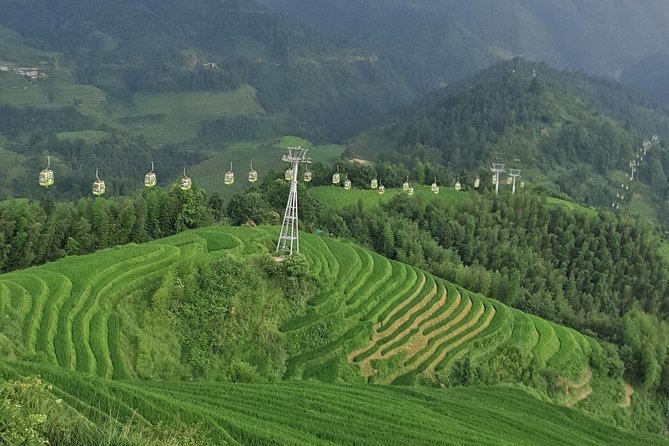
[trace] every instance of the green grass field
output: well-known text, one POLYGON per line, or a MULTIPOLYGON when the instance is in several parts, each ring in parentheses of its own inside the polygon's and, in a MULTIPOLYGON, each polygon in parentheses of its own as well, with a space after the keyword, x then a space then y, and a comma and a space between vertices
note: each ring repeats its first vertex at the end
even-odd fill
MULTIPOLYGON (((346 206, 356 205, 361 199, 366 207, 371 208, 376 207, 383 203, 388 203, 395 196, 407 193, 399 189, 393 189, 387 188, 383 195, 378 194, 378 191, 369 189, 361 189, 353 188, 347 191, 343 187, 331 186, 318 186, 310 189, 310 193, 327 207, 334 209, 340 209, 346 206)), ((419 197, 427 202, 435 200, 444 200, 450 203, 463 203, 468 197, 468 192, 458 192, 451 188, 441 187, 439 194, 435 194, 431 191, 430 186, 424 186, 414 185, 415 192, 414 196, 419 197)))
POLYGON ((633 436, 591 419, 583 413, 557 406, 512 387, 478 387, 445 391, 411 387, 419 377, 428 381, 452 367, 459 358, 488 358, 501 345, 510 345, 535 356, 541 364, 572 381, 586 375, 590 354, 597 341, 533 316, 529 317, 494 300, 472 293, 410 266, 386 259, 348 242, 302 234, 301 246, 311 271, 321 279, 320 290, 305 315, 289 320, 281 329, 290 348, 284 384, 250 385, 148 382, 139 380, 137 339, 151 338, 136 322, 131 310, 144 291, 158 288, 170 266, 190 258, 216 260, 226 255, 243 256, 266 255, 278 232, 276 227, 245 228, 214 227, 195 230, 146 244, 117 247, 0 276, 0 334, 19 358, 29 358, 31 363, 8 361, 2 367, 6 376, 39 374, 55 386, 54 393, 92 420, 112 414, 121 418, 139 415, 149 423, 174 420, 204 424, 215 444, 387 444, 506 444, 534 444, 542 442, 569 444, 627 444, 631 441, 660 442, 656 437, 633 436), (396 386, 332 385, 304 382, 303 378, 333 384, 365 381, 396 386))
POLYGON ((235 90, 228 92, 193 92, 153 94, 143 93, 134 95, 130 105, 119 106, 113 115, 116 120, 126 118, 124 122, 130 129, 145 134, 150 141, 157 143, 177 142, 195 137, 201 121, 218 119, 224 116, 249 115, 263 111, 256 101, 255 91, 252 87, 245 85, 235 90), (160 122, 148 123, 141 120, 142 115, 166 115, 160 122), (132 121, 133 116, 138 117, 137 122, 132 121))
POLYGON ((60 132, 56 135, 59 140, 76 140, 81 139, 89 143, 95 143, 100 141, 106 137, 108 133, 103 131, 89 130, 83 131, 60 132))

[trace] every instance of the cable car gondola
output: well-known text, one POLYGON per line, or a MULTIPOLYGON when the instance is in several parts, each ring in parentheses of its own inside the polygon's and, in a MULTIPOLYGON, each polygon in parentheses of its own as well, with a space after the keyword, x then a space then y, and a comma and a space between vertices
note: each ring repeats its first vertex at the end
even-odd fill
POLYGON ((408 191, 410 187, 408 175, 407 178, 405 182, 404 182, 402 187, 403 189, 403 191, 408 191))
POLYGON ((346 190, 350 190, 352 186, 352 184, 350 180, 348 178, 346 173, 346 178, 344 182, 344 189, 346 190))
POLYGON ((151 161, 151 171, 146 174, 144 178, 144 186, 148 188, 151 188, 156 186, 157 182, 157 178, 155 173, 154 172, 154 163, 155 162, 151 161))
POLYGON ((375 173, 375 177, 371 180, 370 184, 370 188, 373 189, 377 189, 378 187, 378 181, 376 171, 375 173))
POLYGON ((480 187, 480 178, 477 176, 474 182, 474 188, 477 189, 480 187))
POLYGON ((307 183, 312 181, 312 172, 308 170, 308 168, 307 167, 304 173, 304 177, 303 178, 306 183, 307 181, 307 183))
POLYGON ((248 180, 250 183, 254 183, 257 182, 258 178, 257 170, 256 172, 255 169, 254 171, 252 161, 250 164, 250 170, 248 176, 248 180))
POLYGON ((180 181, 180 188, 185 191, 190 190, 192 186, 192 182, 191 178, 186 175, 186 167, 184 167, 183 174, 183 175, 180 181))
POLYGON ((456 191, 460 191, 462 190, 462 186, 459 180, 457 180, 454 186, 454 187, 456 191))
POLYGON ((413 186, 409 186, 408 190, 407 191, 408 195, 410 196, 414 195, 414 190, 413 186))
POLYGON ((54 174, 50 167, 50 156, 47 156, 47 167, 39 173, 39 185, 43 187, 51 187, 54 183, 54 174))
POLYGON ((96 169, 96 180, 93 184, 92 189, 92 193, 96 196, 100 196, 104 194, 106 190, 105 186, 105 182, 99 178, 99 172, 97 168, 96 169))
POLYGON ((230 185, 234 184, 234 174, 232 168, 232 162, 230 162, 230 170, 224 174, 224 184, 226 185, 230 185))
POLYGON ((290 168, 285 171, 284 178, 287 181, 292 181, 293 174, 293 170, 294 169, 290 168))
POLYGON ((438 194, 439 192, 439 187, 437 183, 436 178, 435 179, 431 186, 431 190, 434 194, 438 194))
POLYGON ((332 177, 332 184, 334 184, 336 185, 340 183, 340 179, 339 166, 337 166, 337 171, 332 177))
POLYGON ((385 193, 385 185, 384 187, 381 183, 378 187, 378 192, 381 196, 382 195, 385 193))

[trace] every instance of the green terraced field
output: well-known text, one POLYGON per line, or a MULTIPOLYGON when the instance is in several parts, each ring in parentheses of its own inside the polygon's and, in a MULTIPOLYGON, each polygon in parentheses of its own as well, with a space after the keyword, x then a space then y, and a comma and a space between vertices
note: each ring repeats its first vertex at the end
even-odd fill
MULTIPOLYGON (((33 369, 53 382, 73 406, 83 411, 92 391, 103 394, 93 399, 104 414, 113 407, 117 414, 137 410, 149 423, 183 414, 185 419, 204 419, 218 440, 244 444, 324 444, 330 442, 355 445, 357 438, 371 444, 437 444, 442 442, 502 444, 500 434, 529 443, 559 439, 576 444, 624 441, 627 435, 614 430, 608 432, 592 420, 578 421, 582 415, 540 401, 517 389, 503 388, 456 389, 443 392, 414 388, 380 387, 334 387, 314 383, 248 386, 191 384, 168 385, 134 380, 141 374, 129 345, 130 329, 124 303, 143 290, 157 288, 169 267, 184 258, 218 259, 228 254, 237 256, 266 255, 279 231, 273 227, 247 228, 211 227, 140 245, 131 244, 0 276, 0 333, 36 363, 5 363, 6 373, 29 374, 33 369), (546 426, 527 429, 501 407, 479 407, 478 396, 508 404, 525 417, 536 409, 546 411, 546 426), (468 421, 464 414, 479 411, 499 425, 491 433, 480 427, 474 417, 468 421), (370 436, 364 417, 377 417, 379 435, 370 436), (590 423, 587 436, 579 430, 567 435, 566 426, 585 426, 590 423), (297 401, 303 401, 304 419, 289 407, 297 401), (350 413, 358 414, 352 423, 350 413)), ((348 242, 304 234, 300 245, 312 272, 321 278, 321 286, 304 315, 287 321, 282 328, 289 347, 286 379, 312 379, 332 383, 369 381, 379 384, 414 385, 419 375, 428 380, 464 357, 481 358, 492 355, 499 346, 508 345, 535 356, 542 365, 573 381, 587 375, 592 348, 601 348, 597 342, 572 330, 514 310, 496 301, 464 289, 405 264, 389 260, 348 242)))
POLYGON ((541 400, 529 392, 513 387, 471 387, 442 390, 391 386, 335 385, 312 382, 289 382, 277 384, 235 384, 110 381, 31 363, 0 364, 0 374, 9 377, 37 374, 53 386, 51 392, 93 422, 110 423, 109 414, 114 414, 112 422, 126 422, 131 419, 136 423, 149 425, 174 422, 198 424, 213 444, 248 445, 439 445, 519 445, 524 444, 599 445, 664 444, 662 438, 619 430, 577 411, 541 400))
MULTIPOLYGON (((532 353, 543 363, 558 371, 569 366, 574 378, 581 375, 588 363, 589 352, 580 348, 589 342, 579 334, 535 317, 528 317, 493 300, 461 289, 410 266, 389 260, 348 243, 304 234, 301 247, 313 272, 323 280, 323 288, 310 304, 307 314, 284 325, 284 334, 297 346, 325 326, 335 326, 318 346, 298 347, 290 353, 288 378, 303 378, 305 372, 326 381, 336 381, 341 377, 330 369, 333 361, 341 366, 348 361, 360 368, 361 375, 380 383, 411 383, 420 372, 428 376, 451 365, 453 358, 469 354, 481 357, 505 342, 532 353)), ((13 316, 18 336, 6 333, 25 352, 42 355, 53 364, 106 378, 136 376, 119 344, 124 334, 118 332, 118 304, 136 291, 157 286, 169 266, 180 258, 205 254, 213 258, 229 253, 240 255, 266 253, 276 232, 275 228, 207 228, 146 244, 113 248, 85 257, 74 257, 40 267, 0 276, 0 284, 7 292, 5 312, 13 316)))

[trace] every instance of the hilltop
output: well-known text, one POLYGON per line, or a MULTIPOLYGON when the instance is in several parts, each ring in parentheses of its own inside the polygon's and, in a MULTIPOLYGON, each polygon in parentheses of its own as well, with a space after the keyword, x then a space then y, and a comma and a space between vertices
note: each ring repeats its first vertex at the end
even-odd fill
POLYGON ((554 192, 565 194, 578 202, 610 209, 621 192, 622 183, 626 201, 623 207, 661 222, 666 212, 668 156, 662 142, 669 134, 669 118, 664 110, 656 108, 650 99, 617 83, 581 74, 557 71, 545 65, 517 59, 497 64, 468 79, 433 93, 385 126, 363 135, 351 146, 350 153, 401 161, 406 154, 424 162, 447 164, 455 176, 479 174, 488 177, 490 162, 496 162, 522 169, 522 175, 528 182, 554 192), (657 144, 637 166, 634 182, 630 181, 630 161, 637 161, 644 140, 650 141, 652 135, 658 135, 657 144), (368 148, 376 145, 386 147, 385 155, 368 148), (364 143, 370 133, 382 142, 364 143), (388 156, 388 148, 394 147, 398 154, 388 156))
MULTIPOLYGON (((357 433, 329 428, 329 439, 342 444, 357 438, 367 444, 382 444, 385 437, 368 437, 367 410, 378 415, 378 404, 388 408, 384 419, 401 428, 395 435, 409 435, 403 423, 428 423, 433 427, 413 439, 420 444, 430 444, 444 430, 458 432, 462 415, 503 411, 508 401, 514 401, 520 419, 541 413, 536 433, 527 431, 515 422, 490 425, 467 434, 484 443, 495 442, 503 432, 519 441, 532 442, 537 436, 555 435, 552 417, 575 420, 568 423, 571 441, 628 441, 643 438, 609 428, 580 412, 554 405, 581 407, 625 428, 635 427, 626 410, 617 405, 624 398, 620 370, 610 346, 570 329, 526 314, 410 266, 384 258, 348 242, 304 234, 302 240, 303 260, 297 258, 278 264, 266 256, 272 250, 277 229, 213 227, 186 232, 173 237, 139 245, 127 245, 0 276, 0 311, 4 319, 1 340, 3 375, 13 378, 38 374, 55 387, 50 391, 88 420, 109 420, 109 412, 122 424, 138 410, 143 423, 170 422, 177 413, 187 425, 200 418, 199 428, 218 442, 265 443, 269 439, 302 438, 305 443, 324 428, 309 414, 307 423, 291 421, 280 415, 296 400, 326 393, 334 396, 313 409, 322 412, 339 412, 351 394, 376 403, 356 412, 357 433), (416 388, 364 387, 364 382, 406 385, 438 383, 444 386, 487 384, 494 387, 469 387, 445 392, 416 388), (464 405, 458 419, 434 426, 434 419, 457 399, 464 405), (274 422, 281 433, 274 434, 238 417, 241 412, 274 422), (405 421, 390 403, 416 409, 416 415, 405 421), (300 383, 305 379, 357 385, 337 387, 300 383), (285 395, 272 406, 256 407, 275 392, 285 395), (211 381, 266 382, 262 385, 215 384, 211 381), (499 383, 522 384, 534 389, 529 393, 499 383), (479 405, 482 397, 496 402, 485 410, 479 405), (268 384, 285 378, 295 381, 289 384, 268 384)), ((350 424, 350 417, 341 413, 337 419, 350 424)))

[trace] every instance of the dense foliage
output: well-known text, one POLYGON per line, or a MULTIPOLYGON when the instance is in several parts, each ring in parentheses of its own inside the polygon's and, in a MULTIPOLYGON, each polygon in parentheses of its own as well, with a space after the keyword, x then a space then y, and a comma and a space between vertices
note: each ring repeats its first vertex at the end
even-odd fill
POLYGON ((143 192, 133 198, 103 199, 82 199, 77 202, 55 202, 51 200, 36 202, 22 200, 4 201, 0 205, 0 271, 7 271, 55 260, 68 255, 84 254, 99 249, 131 242, 141 242, 170 235, 188 229, 202 226, 211 222, 211 214, 203 191, 198 189, 183 191, 175 186, 169 191, 158 189, 143 192))
MULTIPOLYGON (((279 330, 280 325, 289 318, 303 314, 308 299, 315 292, 315 279, 309 275, 300 257, 295 257, 279 264, 268 257, 244 259, 229 256, 215 262, 194 264, 189 261, 175 266, 165 277, 152 299, 152 313, 145 319, 151 322, 151 331, 177 331, 181 351, 181 361, 192 377, 239 382, 278 381, 284 376, 287 356, 284 335, 279 330)), ((159 370, 160 376, 168 376, 169 370, 159 370)), ((146 363, 143 373, 155 368, 146 363)))
POLYGON ((391 60, 331 42, 316 32, 280 14, 264 9, 251 0, 212 0, 154 2, 149 0, 93 1, 82 7, 80 0, 65 0, 55 5, 47 1, 24 2, 11 0, 0 5, 0 24, 20 32, 24 36, 37 39, 44 46, 63 53, 75 63, 78 82, 100 87, 108 93, 124 100, 139 92, 230 91, 243 84, 251 84, 258 92, 258 100, 272 117, 288 117, 298 122, 305 132, 315 138, 343 139, 364 128, 389 109, 406 105, 417 96, 404 72, 404 63, 399 59, 391 60))
POLYGON ((634 178, 643 180, 641 184, 630 183, 631 192, 643 194, 643 200, 661 217, 666 214, 667 182, 666 172, 669 168, 669 158, 661 140, 669 134, 669 119, 663 110, 655 108, 649 99, 618 84, 585 75, 557 71, 545 65, 515 59, 494 66, 463 82, 435 92, 383 130, 387 137, 396 141, 397 160, 408 154, 423 161, 434 161, 448 165, 450 171, 458 175, 476 170, 495 162, 523 170, 527 180, 568 196, 577 201, 609 208, 632 161, 642 146, 642 141, 658 134, 660 142, 651 152, 648 159, 636 171, 647 172, 634 178))
MULTIPOLYGON (((386 206, 376 209, 353 206, 322 218, 322 224, 332 233, 353 238, 387 256, 419 266, 471 289, 496 298, 525 311, 628 345, 626 337, 631 326, 625 318, 641 318, 635 308, 662 319, 666 318, 669 308, 665 297, 669 286, 669 266, 658 250, 660 242, 650 229, 627 220, 604 214, 594 217, 586 213, 548 206, 540 197, 520 194, 509 198, 475 197, 459 206, 450 206, 437 202, 428 204, 405 196, 397 196, 386 206)), ((629 373, 642 381, 647 369, 642 360, 642 342, 632 347, 636 359, 628 361, 629 373)), ((669 345, 663 338, 644 345, 653 345, 661 350, 656 363, 663 367, 669 345)), ((649 382, 659 384, 659 371, 649 382)))

